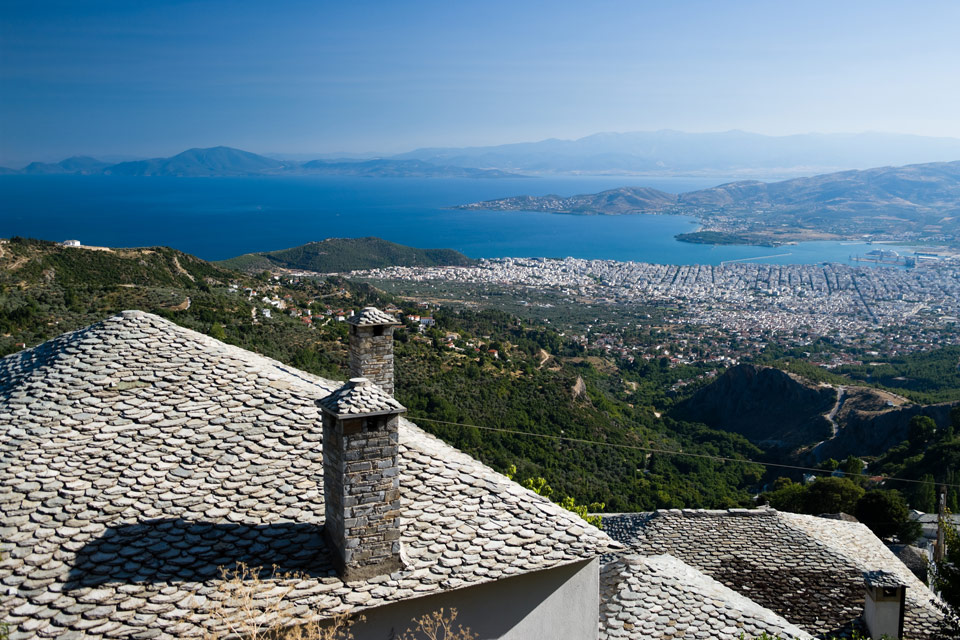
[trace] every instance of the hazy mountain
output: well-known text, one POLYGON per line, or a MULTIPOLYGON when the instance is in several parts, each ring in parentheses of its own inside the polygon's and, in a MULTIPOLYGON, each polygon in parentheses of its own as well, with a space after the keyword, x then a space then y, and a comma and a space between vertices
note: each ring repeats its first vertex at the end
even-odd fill
POLYGON ((35 162, 28 165, 22 170, 22 173, 29 174, 51 174, 70 173, 91 174, 101 172, 108 164, 99 160, 90 157, 82 156, 75 156, 56 163, 47 163, 35 162))
POLYGON ((451 148, 425 148, 394 156, 399 159, 417 159, 437 164, 501 169, 509 171, 549 173, 701 173, 767 175, 798 175, 837 170, 940 161, 960 160, 960 139, 877 133, 847 134, 808 134, 785 136, 769 136, 739 131, 711 133, 692 133, 664 130, 652 132, 601 133, 574 140, 550 140, 485 147, 451 148))
POLYGON ((882 167, 859 171, 847 171, 770 183, 751 181, 736 182, 680 195, 677 202, 682 206, 695 207, 752 208, 771 208, 782 211, 829 211, 839 214, 869 211, 916 216, 925 213, 949 215, 960 211, 960 161, 944 163, 933 163, 896 167, 882 167))
POLYGON ((276 159, 233 148, 221 146, 206 149, 194 148, 168 158, 128 161, 112 164, 86 157, 73 157, 58 163, 31 163, 19 171, 0 169, 0 174, 95 174, 133 176, 180 176, 195 177, 300 174, 333 175, 359 177, 405 177, 492 178, 523 177, 501 171, 435 164, 417 160, 377 159, 361 160, 341 159, 332 161, 318 160, 303 162, 276 159))
POLYGON ((183 152, 172 157, 119 163, 105 168, 103 173, 110 175, 145 176, 222 176, 255 175, 279 172, 287 168, 288 164, 262 156, 230 147, 219 146, 205 149, 194 148, 183 152))
POLYGON ((375 237, 359 238, 332 238, 292 248, 268 252, 246 254, 215 263, 221 266, 248 272, 256 272, 278 268, 313 271, 325 273, 340 272, 394 266, 433 266, 470 265, 476 262, 455 250, 447 249, 420 249, 394 243, 375 237))

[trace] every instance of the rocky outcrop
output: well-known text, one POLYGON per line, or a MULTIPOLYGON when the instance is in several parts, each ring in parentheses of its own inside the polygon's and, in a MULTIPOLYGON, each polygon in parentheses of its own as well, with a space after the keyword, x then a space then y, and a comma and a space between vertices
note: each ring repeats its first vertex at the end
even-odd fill
POLYGON ((676 409, 676 417, 686 420, 702 422, 714 428, 740 433, 759 446, 775 449, 794 449, 818 442, 832 435, 831 422, 825 417, 836 404, 837 390, 831 387, 814 385, 777 369, 744 364, 730 368, 714 382, 700 390, 676 409))
POLYGON ((816 384, 774 368, 744 364, 733 367, 677 407, 673 415, 680 419, 705 423, 710 427, 739 433, 768 451, 792 452, 817 461, 829 458, 842 459, 849 455, 864 456, 880 455, 907 438, 910 420, 917 415, 929 415, 941 428, 949 424, 949 413, 957 403, 918 405, 890 392, 866 387, 842 387, 842 394, 834 387, 816 384))
POLYGON ((818 459, 834 458, 840 460, 851 454, 859 456, 871 456, 880 455, 907 439, 910 419, 922 414, 931 417, 939 427, 944 427, 950 423, 949 413, 956 403, 945 403, 932 405, 903 404, 899 406, 887 407, 882 410, 870 410, 854 407, 840 413, 838 417, 839 428, 835 437, 824 442, 817 450, 818 459))

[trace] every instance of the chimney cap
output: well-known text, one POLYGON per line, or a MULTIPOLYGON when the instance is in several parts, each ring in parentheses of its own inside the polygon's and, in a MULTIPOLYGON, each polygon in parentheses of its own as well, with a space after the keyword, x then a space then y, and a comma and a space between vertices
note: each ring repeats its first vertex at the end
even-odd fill
POLYGON ((400 324, 395 317, 380 310, 373 306, 369 306, 364 308, 357 314, 348 318, 347 322, 354 325, 361 326, 390 325, 398 325, 400 324))
POLYGON ((905 586, 903 579, 891 572, 883 570, 876 570, 864 572, 864 579, 866 586, 877 588, 889 588, 905 586))
POLYGON ((321 409, 340 418, 405 413, 406 408, 380 387, 366 378, 359 377, 352 379, 329 395, 319 400, 321 409))

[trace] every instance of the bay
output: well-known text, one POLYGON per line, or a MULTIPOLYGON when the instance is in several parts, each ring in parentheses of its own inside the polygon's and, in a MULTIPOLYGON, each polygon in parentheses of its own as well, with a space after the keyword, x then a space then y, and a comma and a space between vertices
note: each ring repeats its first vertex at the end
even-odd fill
POLYGON ((167 245, 212 261, 246 253, 286 248, 329 237, 377 236, 401 244, 424 248, 452 248, 474 258, 517 257, 568 257, 625 260, 671 264, 711 264, 745 260, 772 263, 850 262, 850 257, 871 250, 865 243, 812 242, 775 248, 766 247, 698 245, 676 241, 675 234, 696 230, 697 220, 681 216, 577 216, 527 212, 459 211, 448 208, 458 204, 525 194, 567 196, 625 186, 646 186, 676 193, 707 187, 733 180, 714 177, 586 177, 491 179, 292 177, 248 177, 198 178, 53 175, 49 176, 0 176, 0 237, 23 236, 52 240, 79 239, 83 244, 118 247, 167 245))

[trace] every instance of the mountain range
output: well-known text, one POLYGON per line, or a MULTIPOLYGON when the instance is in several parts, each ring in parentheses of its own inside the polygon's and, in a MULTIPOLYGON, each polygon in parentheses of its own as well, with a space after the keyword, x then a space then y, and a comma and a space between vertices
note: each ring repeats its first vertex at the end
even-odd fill
POLYGON ((960 160, 960 139, 881 133, 837 134, 808 134, 772 136, 740 131, 697 133, 663 130, 647 132, 600 133, 573 140, 556 139, 491 146, 454 148, 423 148, 395 155, 343 154, 342 158, 317 153, 313 158, 300 154, 294 159, 278 159, 227 147, 192 149, 172 157, 132 161, 113 164, 80 155, 57 163, 32 163, 19 170, 0 168, 0 174, 23 173, 59 173, 192 176, 309 173, 360 176, 421 177, 512 177, 517 174, 554 175, 693 175, 774 179, 878 166, 960 160))
POLYGON ((233 148, 221 147, 190 149, 172 157, 122 162, 114 164, 107 163, 85 156, 72 157, 57 163, 32 163, 20 170, 0 168, 0 174, 67 174, 90 175, 205 177, 222 176, 293 175, 333 175, 363 177, 432 177, 455 178, 492 178, 521 177, 503 171, 467 168, 458 166, 441 165, 419 160, 407 159, 341 160, 335 161, 317 160, 306 162, 284 161, 233 148))
POLYGON ((457 208, 469 210, 510 210, 592 215, 655 214, 687 214, 700 218, 707 228, 697 234, 684 234, 689 241, 724 241, 715 232, 726 232, 739 243, 770 243, 773 232, 780 236, 776 241, 811 239, 811 234, 842 238, 873 234, 899 240, 916 238, 956 243, 960 237, 960 161, 839 172, 771 183, 756 181, 738 181, 688 193, 674 194, 648 188, 625 187, 592 194, 531 196, 527 195, 462 205, 457 208))
POLYGON ((960 139, 880 133, 836 134, 807 134, 784 136, 770 136, 740 131, 709 133, 690 133, 668 130, 650 132, 600 133, 574 140, 547 139, 542 141, 479 147, 453 148, 424 148, 393 156, 397 159, 416 159, 438 164, 490 168, 534 174, 566 173, 581 174, 695 174, 728 176, 740 174, 757 178, 789 177, 842 170, 960 159, 960 139))

